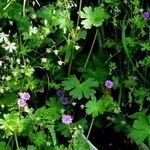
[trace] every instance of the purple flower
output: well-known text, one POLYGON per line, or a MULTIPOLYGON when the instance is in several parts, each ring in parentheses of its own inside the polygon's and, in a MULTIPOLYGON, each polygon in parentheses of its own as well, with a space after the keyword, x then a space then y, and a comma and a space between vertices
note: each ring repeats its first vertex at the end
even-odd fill
POLYGON ((63 105, 67 105, 68 103, 68 98, 66 97, 61 97, 60 101, 63 105))
POLYGON ((57 96, 62 96, 63 90, 57 90, 56 93, 57 96))
POLYGON ((148 19, 150 17, 150 13, 148 12, 144 12, 143 14, 143 18, 146 19, 148 19))
POLYGON ((20 98, 20 99, 17 100, 17 103, 19 107, 25 107, 26 105, 26 101, 25 100, 20 98))
POLYGON ((31 97, 29 93, 27 92, 22 92, 20 93, 19 94, 21 99, 25 100, 26 101, 30 99, 31 97))
POLYGON ((67 124, 68 124, 72 123, 72 119, 73 120, 71 116, 69 115, 62 115, 62 123, 67 124))
POLYGON ((127 78, 130 80, 138 80, 137 77, 137 76, 132 75, 127 78))
POLYGON ((113 86, 113 82, 110 80, 106 80, 105 82, 105 86, 109 89, 111 89, 113 86))

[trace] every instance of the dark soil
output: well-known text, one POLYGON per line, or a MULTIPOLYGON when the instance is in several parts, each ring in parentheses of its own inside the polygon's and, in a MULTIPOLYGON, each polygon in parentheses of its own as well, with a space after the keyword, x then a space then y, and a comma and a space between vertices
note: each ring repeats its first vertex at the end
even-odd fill
POLYGON ((112 130, 115 130, 111 127, 106 128, 108 129, 102 130, 98 128, 94 127, 91 132, 89 139, 96 148, 98 148, 98 150, 138 150, 137 146, 131 143, 132 142, 128 139, 127 138, 123 133, 117 133, 112 130))

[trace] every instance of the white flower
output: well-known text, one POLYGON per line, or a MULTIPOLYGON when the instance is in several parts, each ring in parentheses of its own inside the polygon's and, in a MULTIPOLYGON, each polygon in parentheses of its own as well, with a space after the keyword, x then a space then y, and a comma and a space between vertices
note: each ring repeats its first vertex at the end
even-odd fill
POLYGON ((17 48, 15 43, 13 41, 12 43, 8 42, 7 43, 7 47, 6 45, 5 50, 7 50, 11 53, 14 52, 12 51, 17 49, 17 48))
POLYGON ((80 48, 80 46, 76 45, 75 48, 77 50, 81 49, 80 48))
POLYGON ((4 93, 4 89, 1 85, 0 89, 0 93, 4 93))
POLYGON ((41 58, 41 62, 44 63, 48 62, 47 61, 47 59, 45 58, 41 58))
POLYGON ((47 48, 46 51, 49 55, 50 52, 51 54, 52 52, 50 48, 47 48))
POLYGON ((58 55, 58 50, 55 50, 53 51, 55 55, 58 55))
POLYGON ((38 31, 37 27, 34 27, 30 26, 29 29, 29 33, 30 37, 32 34, 36 34, 38 31))
POLYGON ((2 66, 3 61, 0 61, 0 66, 2 66))
POLYGON ((20 64, 21 61, 18 57, 16 60, 17 64, 20 64))
POLYGON ((2 32, 1 34, 0 32, 0 43, 4 42, 5 43, 9 42, 8 41, 8 37, 7 39, 8 35, 2 32))
POLYGON ((7 81, 11 80, 11 76, 6 76, 6 81, 7 81))
POLYGON ((64 62, 60 60, 56 62, 58 63, 58 65, 62 66, 63 63, 64 65, 64 62))

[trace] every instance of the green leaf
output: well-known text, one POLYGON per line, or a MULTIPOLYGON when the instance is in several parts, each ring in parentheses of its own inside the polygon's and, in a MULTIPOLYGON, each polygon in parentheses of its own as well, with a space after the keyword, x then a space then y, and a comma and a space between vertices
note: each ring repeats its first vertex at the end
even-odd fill
POLYGON ((16 97, 17 99, 16 94, 12 93, 8 93, 8 94, 3 96, 3 97, 0 98, 0 105, 3 105, 1 104, 9 106, 16 104, 16 97))
POLYGON ((85 29, 91 29, 92 25, 96 27, 101 26, 105 19, 108 19, 109 15, 108 14, 102 6, 96 7, 95 6, 94 11, 90 5, 89 7, 85 7, 84 6, 83 11, 80 12, 80 15, 82 19, 85 19, 83 20, 82 20, 81 24, 83 25, 85 29))
POLYGON ((146 43, 139 44, 142 46, 141 50, 144 51, 145 51, 149 52, 150 50, 150 43, 148 42, 146 43))
POLYGON ((78 86, 79 86, 79 83, 80 85, 78 78, 77 80, 76 76, 71 76, 69 77, 64 81, 62 83, 64 87, 64 90, 68 90, 67 91, 72 89, 78 86))
POLYGON ((146 118, 142 117, 144 118, 136 119, 133 124, 133 125, 132 129, 133 128, 129 135, 136 143, 137 144, 142 144, 147 137, 150 137, 150 126, 147 121, 146 118))
POLYGON ((88 115, 92 115, 94 117, 98 116, 100 111, 103 112, 104 110, 104 108, 100 106, 102 106, 102 103, 100 101, 92 100, 90 101, 86 104, 86 112, 88 115))
POLYGON ((100 86, 98 85, 98 81, 95 81, 94 78, 90 78, 88 79, 84 82, 80 83, 76 76, 72 76, 68 77, 65 81, 62 82, 63 87, 64 85, 64 90, 69 91, 71 92, 69 94, 74 98, 76 98, 80 100, 81 99, 84 97, 88 99, 88 98, 93 97, 96 92, 93 88, 96 87, 100 86))
POLYGON ((37 150, 37 148, 36 147, 32 145, 28 145, 28 146, 27 150, 37 150))
POLYGON ((47 141, 46 138, 47 137, 45 133, 41 131, 35 133, 31 133, 33 134, 29 137, 31 137, 31 139, 36 146, 40 147, 45 145, 47 141))
POLYGON ((47 127, 51 135, 53 142, 54 145, 56 145, 56 133, 54 127, 56 126, 52 125, 48 125, 47 124, 46 129, 47 127))
POLYGON ((104 98, 103 96, 100 100, 96 101, 96 99, 92 100, 87 102, 86 107, 86 113, 89 115, 93 115, 91 116, 96 117, 100 114, 102 114, 106 112, 113 112, 118 113, 120 112, 120 108, 119 107, 115 101, 113 101, 112 97, 106 96, 104 98))
POLYGON ((0 141, 0 150, 11 150, 10 146, 5 143, 4 141, 0 141))

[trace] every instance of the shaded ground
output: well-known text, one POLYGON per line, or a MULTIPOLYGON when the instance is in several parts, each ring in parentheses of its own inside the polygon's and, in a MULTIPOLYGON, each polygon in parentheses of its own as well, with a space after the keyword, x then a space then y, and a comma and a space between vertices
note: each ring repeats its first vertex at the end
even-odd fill
POLYGON ((129 139, 126 138, 126 136, 120 133, 118 133, 114 132, 112 128, 111 127, 106 129, 107 130, 102 131, 98 128, 93 127, 89 139, 93 144, 94 145, 99 149, 97 150, 138 150, 137 146, 133 144, 130 143, 129 139))

